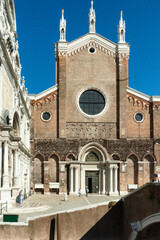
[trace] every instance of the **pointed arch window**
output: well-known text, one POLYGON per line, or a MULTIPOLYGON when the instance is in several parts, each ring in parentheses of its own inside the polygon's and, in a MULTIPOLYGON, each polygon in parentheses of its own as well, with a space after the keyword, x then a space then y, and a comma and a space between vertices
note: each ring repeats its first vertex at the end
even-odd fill
POLYGON ((62 28, 61 31, 61 39, 64 40, 65 38, 64 32, 64 28, 62 28))

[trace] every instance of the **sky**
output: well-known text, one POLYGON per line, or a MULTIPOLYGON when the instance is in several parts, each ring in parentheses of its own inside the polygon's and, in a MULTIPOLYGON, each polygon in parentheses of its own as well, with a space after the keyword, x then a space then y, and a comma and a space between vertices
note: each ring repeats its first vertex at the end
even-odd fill
MULTIPOLYGON (((17 24, 17 29, 19 45, 20 59, 22 67, 22 76, 25 76, 26 86, 30 94, 37 94, 55 85, 55 64, 54 45, 59 39, 59 25, 61 17, 61 9, 64 8, 64 16, 67 22, 66 39, 69 42, 74 40, 84 35, 89 32, 88 23, 88 15, 91 4, 91 0, 83 0, 79 1, 71 0, 15 0, 15 5, 17 24)), ((96 32, 106 38, 116 43, 118 42, 117 31, 117 27, 120 17, 120 11, 123 10, 123 17, 126 22, 126 41, 130 46, 129 73, 129 86, 147 95, 160 95, 160 22, 160 0, 94 0, 94 7, 96 14, 96 32)))

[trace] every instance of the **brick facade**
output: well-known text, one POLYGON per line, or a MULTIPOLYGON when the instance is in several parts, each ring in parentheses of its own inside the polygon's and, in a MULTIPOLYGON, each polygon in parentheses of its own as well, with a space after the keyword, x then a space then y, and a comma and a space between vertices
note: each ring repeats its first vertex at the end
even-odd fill
POLYGON ((128 87, 129 46, 126 42, 113 43, 106 39, 95 33, 90 33, 70 43, 64 41, 60 41, 55 44, 55 48, 57 85, 35 97, 31 97, 32 120, 31 125, 31 140, 33 157, 32 166, 32 188, 39 183, 45 193, 55 190, 58 192, 73 192, 77 194, 77 188, 83 188, 83 193, 87 185, 85 177, 86 171, 99 171, 99 193, 111 193, 118 190, 118 193, 125 193, 129 191, 129 185, 140 186, 145 183, 150 181, 154 172, 159 171, 160 153, 159 147, 160 129, 160 103, 159 98, 147 96, 128 87), (103 95, 105 99, 105 109, 99 114, 94 116, 84 113, 79 104, 79 99, 82 93, 90 89, 97 91, 103 95), (85 157, 91 152, 94 152, 100 160, 96 163, 86 163, 85 157), (43 121, 42 116, 43 112, 48 112, 52 115, 50 121, 43 121), (136 122, 135 117, 136 113, 143 115, 142 121, 136 122), (57 190, 50 187, 52 183, 59 183, 57 190), (90 48, 94 48, 94 53, 90 53, 90 48), (73 186, 70 185, 73 180, 73 186))

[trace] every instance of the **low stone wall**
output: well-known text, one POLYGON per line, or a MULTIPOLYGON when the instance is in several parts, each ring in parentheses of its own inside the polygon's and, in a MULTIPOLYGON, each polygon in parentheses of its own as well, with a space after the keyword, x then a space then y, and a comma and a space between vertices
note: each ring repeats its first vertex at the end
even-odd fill
POLYGON ((147 217, 160 211, 160 184, 158 183, 147 183, 132 193, 125 197, 124 196, 123 205, 123 216, 124 236, 124 240, 127 240, 132 232, 132 229, 130 223, 134 222, 141 221, 147 217))
POLYGON ((79 208, 68 211, 54 213, 56 214, 45 215, 38 218, 29 218, 27 223, 0 223, 0 240, 6 240, 10 239, 17 240, 57 240, 78 240, 91 228, 107 213, 108 209, 107 205, 101 205, 99 206, 92 207, 85 209, 79 208))

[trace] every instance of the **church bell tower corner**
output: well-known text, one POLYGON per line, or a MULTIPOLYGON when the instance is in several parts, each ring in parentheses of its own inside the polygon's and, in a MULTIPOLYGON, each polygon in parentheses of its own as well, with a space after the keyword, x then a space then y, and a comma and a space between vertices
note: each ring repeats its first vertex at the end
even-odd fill
POLYGON ((126 116, 126 108, 127 110, 126 100, 127 88, 129 81, 129 77, 128 70, 129 68, 128 63, 129 57, 130 47, 127 42, 126 44, 125 37, 125 22, 123 19, 123 12, 121 11, 120 15, 120 19, 118 27, 118 35, 117 54, 117 83, 119 95, 118 96, 118 113, 119 111, 118 117, 118 138, 126 138, 127 136, 127 132, 126 125, 127 127, 126 116))

